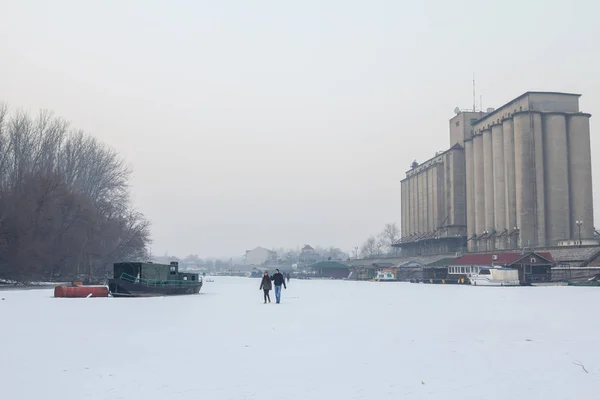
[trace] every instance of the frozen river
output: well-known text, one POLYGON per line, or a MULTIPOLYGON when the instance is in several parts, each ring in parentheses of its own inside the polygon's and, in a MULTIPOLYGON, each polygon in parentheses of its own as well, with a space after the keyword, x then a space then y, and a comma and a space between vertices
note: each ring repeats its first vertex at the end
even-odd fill
POLYGON ((194 296, 138 299, 54 299, 51 290, 0 291, 0 344, 0 398, 10 400, 27 399, 44 400, 125 399, 132 400, 245 399, 342 400, 349 399, 600 399, 600 320, 598 316, 599 288, 548 287, 528 288, 480 288, 464 286, 332 281, 292 281, 282 295, 282 304, 263 304, 258 279, 217 277, 194 296))

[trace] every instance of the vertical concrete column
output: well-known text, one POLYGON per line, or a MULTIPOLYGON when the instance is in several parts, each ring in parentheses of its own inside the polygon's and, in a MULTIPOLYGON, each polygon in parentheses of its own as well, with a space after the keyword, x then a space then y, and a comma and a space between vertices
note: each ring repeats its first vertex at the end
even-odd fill
POLYGON ((405 232, 406 227, 405 212, 405 186, 404 182, 401 182, 401 237, 403 237, 405 232))
MULTIPOLYGON (((494 186, 493 163, 492 140, 492 136, 491 129, 487 129, 483 131, 483 153, 484 171, 485 215, 485 229, 490 232, 495 229, 494 212, 494 186)), ((488 249, 493 249, 493 246, 488 249)))
POLYGON ((570 198, 571 214, 570 212, 571 234, 572 238, 578 240, 579 236, 578 227, 576 221, 582 221, 581 232, 581 238, 593 238, 593 214, 592 170, 591 157, 590 134, 590 114, 579 113, 568 116, 567 125, 568 146, 570 189, 570 198))
POLYGON ((444 187, 445 177, 445 169, 444 164, 442 161, 437 168, 437 192, 438 204, 437 208, 438 212, 438 226, 444 225, 444 221, 446 214, 445 191, 444 187))
POLYGON ((410 215, 412 210, 411 193, 411 189, 410 180, 406 180, 405 183, 406 190, 405 195, 407 205, 405 209, 405 216, 407 223, 407 227, 404 233, 405 236, 409 236, 411 233, 411 215, 410 215))
POLYGON ((485 230, 485 203, 484 182, 484 171, 483 148, 483 139, 482 135, 477 135, 473 137, 473 150, 474 192, 474 208, 475 232, 479 237, 485 230))
POLYGON ((417 190, 416 197, 417 208, 416 223, 416 228, 415 232, 420 233, 422 232, 421 218, 422 208, 421 199, 422 201, 422 195, 421 191, 422 189, 421 184, 421 180, 420 176, 417 172, 415 175, 416 185, 416 192, 417 190))
POLYGON ((447 170, 448 174, 447 181, 448 210, 448 216, 447 225, 455 225, 455 215, 456 216, 454 191, 455 189, 455 174, 454 155, 452 151, 447 153, 447 170))
POLYGON ((433 178, 433 172, 434 168, 430 167, 427 171, 428 186, 428 195, 427 197, 428 201, 428 205, 427 209, 428 209, 427 215, 428 227, 428 231, 431 231, 435 229, 434 218, 434 198, 433 193, 435 188, 433 178))
POLYGON ((571 231, 569 197, 569 173, 567 131, 566 117, 562 114, 552 114, 543 115, 544 137, 545 186, 546 214, 546 244, 550 246, 556 246, 559 240, 571 238, 571 231))
MULTIPOLYGON (((475 217, 474 198, 475 200, 474 191, 474 171, 473 148, 473 143, 472 139, 465 139, 465 160, 466 192, 466 212, 467 234, 467 239, 470 239, 473 235, 475 231, 475 217)), ((473 251, 473 242, 472 240, 468 242, 468 249, 473 251)))
POLYGON ((425 233, 426 231, 425 217, 426 207, 425 197, 426 195, 426 184, 425 177, 422 171, 420 171, 417 176, 418 176, 418 196, 419 208, 418 229, 419 233, 425 233))
POLYGON ((408 193, 408 198, 409 206, 407 212, 407 217, 409 221, 409 228, 407 234, 408 235, 412 235, 413 231, 414 233, 413 226, 414 220, 413 218, 415 207, 413 199, 413 190, 412 177, 411 177, 407 179, 408 193))
POLYGON ((429 231, 428 226, 428 217, 429 213, 428 204, 428 176, 426 171, 423 171, 422 175, 423 183, 423 204, 424 204, 422 217, 423 219, 423 232, 427 232, 429 231))
POLYGON ((438 191, 438 165, 436 162, 431 169, 432 173, 432 209, 431 207, 432 221, 433 229, 435 229, 440 225, 439 218, 439 207, 438 202, 439 204, 438 191))
MULTIPOLYGON (((517 226, 516 207, 515 167, 515 149, 514 142, 513 119, 508 119, 503 121, 503 128, 504 160, 505 199, 506 221, 506 227, 510 232, 517 226)), ((507 241, 508 248, 512 248, 516 247, 516 243, 510 236, 507 241)))
POLYGON ((466 166, 464 149, 456 149, 452 151, 453 169, 453 175, 452 179, 453 183, 453 225, 465 227, 466 231, 466 177, 465 166, 466 166))
MULTIPOLYGON (((504 170, 505 166, 504 153, 503 126, 502 123, 492 126, 492 144, 493 166, 494 215, 495 227, 499 235, 505 232, 506 226, 506 221, 505 174, 504 170)), ((497 248, 503 249, 506 248, 506 235, 497 239, 497 248)))
POLYGON ((544 163, 543 142, 544 142, 543 135, 542 116, 539 112, 531 113, 533 123, 534 145, 535 173, 535 202, 536 218, 535 222, 536 234, 535 240, 530 243, 535 246, 546 246, 546 216, 545 207, 546 203, 545 196, 545 188, 544 175, 545 167, 544 163))
POLYGON ((536 217, 535 208, 535 164, 533 138, 533 124, 530 112, 517 112, 513 116, 514 126, 515 164, 516 210, 517 226, 520 230, 519 235, 519 246, 522 247, 532 244, 536 236, 535 221, 536 217))

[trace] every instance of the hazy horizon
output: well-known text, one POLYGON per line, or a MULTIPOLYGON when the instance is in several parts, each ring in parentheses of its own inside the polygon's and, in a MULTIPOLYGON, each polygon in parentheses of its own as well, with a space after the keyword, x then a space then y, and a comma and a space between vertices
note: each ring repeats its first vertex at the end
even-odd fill
MULTIPOLYGON (((600 29, 594 19, 600 6, 589 2, 503 2, 503 7, 472 1, 403 4, 392 1, 305 1, 301 3, 224 1, 181 1, 176 4, 163 1, 5 1, 0 16, 0 101, 33 112, 46 108, 118 151, 133 169, 132 189, 134 205, 152 222, 153 254, 212 257, 238 256, 255 247, 337 246, 347 253, 389 222, 400 224, 400 181, 413 160, 420 162, 449 147, 448 124, 455 107, 472 108, 472 77, 475 72, 478 108, 481 94, 484 108, 499 106, 528 90, 581 92, 580 110, 591 113, 592 153, 596 148, 596 119, 600 114, 600 63, 593 37, 599 37, 600 29)), ((599 221, 600 185, 599 160, 593 159, 595 221, 599 221)))

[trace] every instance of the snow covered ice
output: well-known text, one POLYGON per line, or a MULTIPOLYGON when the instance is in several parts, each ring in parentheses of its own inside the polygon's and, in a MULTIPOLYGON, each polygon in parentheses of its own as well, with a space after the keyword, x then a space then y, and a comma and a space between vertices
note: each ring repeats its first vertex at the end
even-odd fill
POLYGON ((0 331, 0 391, 2 399, 79 399, 142 399, 146 400, 197 399, 298 399, 594 399, 600 392, 600 320, 597 315, 600 293, 597 288, 550 287, 478 288, 468 286, 309 280, 291 280, 280 304, 263 304, 259 279, 218 277, 203 287, 201 295, 174 297, 123 299, 112 298, 54 299, 51 290, 0 291, 0 316, 2 321, 0 331))

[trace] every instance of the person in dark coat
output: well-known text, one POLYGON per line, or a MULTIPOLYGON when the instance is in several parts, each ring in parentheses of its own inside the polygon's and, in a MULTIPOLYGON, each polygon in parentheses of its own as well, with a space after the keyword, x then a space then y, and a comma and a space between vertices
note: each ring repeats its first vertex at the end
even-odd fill
POLYGON ((271 302, 269 292, 272 288, 271 279, 269 276, 267 271, 265 271, 261 281, 260 290, 264 290, 264 303, 266 304, 268 299, 269 304, 271 302))
POLYGON ((283 287, 287 289, 284 274, 280 273, 279 269, 276 269, 276 273, 271 277, 271 281, 272 279, 275 287, 276 303, 280 304, 281 292, 281 287, 283 284, 283 287))

